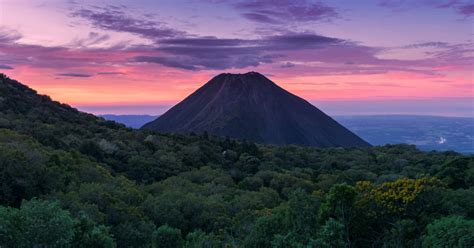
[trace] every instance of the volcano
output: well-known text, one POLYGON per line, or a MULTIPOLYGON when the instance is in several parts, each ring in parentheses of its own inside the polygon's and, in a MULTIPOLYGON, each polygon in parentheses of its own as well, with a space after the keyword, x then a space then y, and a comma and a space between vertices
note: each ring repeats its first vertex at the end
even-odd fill
POLYGON ((366 147, 371 145, 341 125, 333 119, 305 100, 283 89, 261 74, 256 72, 249 72, 244 74, 235 74, 225 73, 217 76, 152 122, 146 124, 141 128, 166 133, 208 133, 214 135, 254 141, 262 143, 282 145, 287 144, 292 144, 321 147, 366 147))

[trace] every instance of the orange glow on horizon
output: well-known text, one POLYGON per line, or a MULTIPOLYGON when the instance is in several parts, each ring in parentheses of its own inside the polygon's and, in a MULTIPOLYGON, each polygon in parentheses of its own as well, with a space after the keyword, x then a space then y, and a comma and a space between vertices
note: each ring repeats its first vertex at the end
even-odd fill
MULTIPOLYGON (((162 67, 159 71, 150 66, 144 71, 142 67, 140 71, 129 68, 111 68, 123 74, 111 75, 94 75, 90 77, 63 77, 55 75, 53 70, 46 69, 36 70, 24 67, 19 67, 7 74, 7 75, 31 87, 40 93, 48 95, 54 99, 72 105, 100 105, 107 106, 123 104, 162 104, 171 105, 180 101, 200 87, 218 73, 200 72, 191 73, 162 67)), ((280 86, 297 95, 308 100, 363 100, 420 98, 441 97, 472 97, 474 93, 473 87, 469 87, 470 83, 467 79, 471 75, 458 75, 454 77, 438 77, 431 75, 418 75, 414 73, 396 73, 392 72, 385 74, 363 75, 309 76, 296 76, 281 74, 270 75, 269 78, 280 86), (459 82, 454 84, 445 82, 459 82)))

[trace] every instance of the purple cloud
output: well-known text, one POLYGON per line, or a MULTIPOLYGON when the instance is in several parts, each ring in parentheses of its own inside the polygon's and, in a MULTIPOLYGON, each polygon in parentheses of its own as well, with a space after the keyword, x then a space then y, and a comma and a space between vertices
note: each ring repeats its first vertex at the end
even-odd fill
POLYGON ((360 74, 378 74, 393 71, 399 71, 429 75, 436 75, 443 72, 435 69, 439 67, 462 68, 468 69, 472 67, 473 59, 470 55, 473 50, 468 44, 460 44, 456 45, 438 42, 428 42, 410 45, 405 48, 437 47, 442 48, 431 52, 430 58, 417 60, 383 59, 377 56, 387 48, 368 47, 349 41, 307 33, 289 33, 275 36, 269 36, 258 39, 221 39, 214 37, 187 38, 183 37, 158 40, 153 45, 117 49, 113 48, 105 49, 71 49, 63 47, 45 47, 34 45, 25 45, 12 42, 12 38, 5 39, 12 43, 0 44, 1 55, 0 64, 11 66, 22 65, 39 68, 52 68, 65 71, 62 76, 79 77, 86 77, 96 75, 119 75, 106 68, 114 65, 129 66, 140 66, 129 62, 149 63, 186 70, 223 70, 233 68, 255 67, 260 65, 273 63, 277 66, 291 67, 288 61, 297 62, 298 66, 291 69, 302 75, 307 73, 323 75, 360 74), (76 70, 85 73, 68 73, 76 70))
MULTIPOLYGON (((192 61, 191 59, 183 57, 176 57, 172 58, 170 57, 148 56, 138 56, 134 58, 134 61, 139 62, 143 62, 160 64, 165 66, 188 70, 198 70, 198 67, 195 65, 200 63, 197 61, 192 61)), ((212 66, 211 65, 210 69, 214 67, 212 66)))
POLYGON ((283 56, 284 51, 310 49, 316 49, 326 45, 341 43, 342 41, 338 39, 312 34, 305 33, 299 34, 290 33, 285 35, 271 36, 260 39, 247 40, 239 39, 219 39, 214 37, 196 38, 188 38, 170 39, 159 41, 158 46, 155 50, 163 53, 158 56, 152 55, 134 57, 134 62, 140 62, 155 63, 171 67, 190 70, 215 69, 221 69, 253 67, 258 66, 264 63, 272 63, 275 59, 283 56))
POLYGON ((70 77, 75 77, 84 78, 90 77, 94 76, 90 74, 76 73, 60 73, 62 74, 57 74, 57 76, 70 77))
POLYGON ((343 40, 309 33, 290 33, 282 35, 270 36, 261 41, 266 44, 268 50, 299 50, 316 48, 329 45, 333 45, 338 44, 344 42, 343 40))
POLYGON ((458 13, 466 17, 471 17, 474 13, 474 5, 468 1, 464 0, 438 0, 440 1, 430 0, 415 1, 405 0, 380 0, 379 3, 380 6, 389 8, 393 10, 400 11, 414 8, 415 7, 425 7, 425 6, 437 8, 448 9, 454 9, 458 13))
POLYGON ((166 27, 164 23, 156 21, 142 19, 127 15, 125 8, 118 6, 108 6, 106 7, 96 7, 93 9, 82 8, 74 11, 72 14, 73 17, 80 17, 90 21, 93 26, 101 29, 110 30, 121 32, 126 32, 139 35, 148 38, 154 39, 163 38, 167 38, 184 35, 185 33, 171 28, 166 27))
POLYGON ((442 48, 442 51, 433 51, 431 55, 434 58, 415 60, 389 59, 378 58, 380 53, 390 49, 365 46, 349 41, 308 33, 288 33, 280 35, 269 36, 258 39, 221 39, 214 37, 166 39, 157 42, 155 48, 147 54, 138 56, 131 60, 135 62, 154 63, 186 70, 220 70, 234 68, 256 67, 263 64, 278 63, 280 67, 287 68, 293 66, 286 61, 297 61, 301 70, 321 74, 378 74, 390 71, 399 71, 429 75, 435 75, 439 73, 432 68, 448 65, 464 67, 472 63, 472 58, 467 56, 470 47, 439 42, 427 42, 410 45, 402 48, 416 48, 433 47, 442 48))
POLYGON ((120 72, 98 72, 97 75, 126 75, 126 73, 120 72))
POLYGON ((244 13, 241 15, 247 19, 257 22, 264 23, 273 24, 277 24, 281 22, 279 21, 274 19, 268 15, 263 14, 259 13, 244 13))
MULTIPOLYGON (((37 68, 48 68, 72 70, 76 68, 89 67, 93 61, 95 69, 101 66, 111 66, 126 63, 126 58, 129 51, 114 47, 110 48, 91 49, 80 46, 72 48, 59 46, 53 47, 47 47, 39 45, 31 45, 21 44, 16 41, 22 36, 15 32, 7 33, 0 31, 0 54, 3 54, 0 58, 0 64, 11 66, 20 65, 24 65, 37 68)), ((91 36, 103 39, 104 36, 92 34, 91 36)))
POLYGON ((449 47, 449 44, 445 42, 422 42, 424 43, 419 43, 407 45, 402 48, 421 48, 432 47, 441 48, 445 48, 449 47))
POLYGON ((90 65, 92 60, 97 65, 102 64, 106 62, 110 63, 110 59, 105 56, 101 56, 105 50, 73 50, 63 47, 47 47, 36 45, 26 45, 15 43, 9 43, 7 44, 0 44, 0 52, 4 54, 0 59, 0 63, 4 63, 14 65, 26 65, 39 68, 70 68, 90 65))
POLYGON ((22 37, 19 33, 13 30, 9 30, 4 28, 0 28, 0 44, 6 44, 14 42, 18 40, 22 37))
POLYGON ((295 64, 290 62, 287 62, 279 66, 282 68, 292 68, 296 66, 295 64))
POLYGON ((108 35, 102 35, 95 32, 90 32, 87 38, 82 39, 78 39, 74 40, 71 44, 72 47, 87 47, 99 44, 110 39, 110 36, 108 35))
POLYGON ((0 64, 0 69, 10 70, 15 68, 12 67, 7 65, 4 65, 0 64))
MULTIPOLYGON (((109 36, 91 32, 87 38, 73 42, 75 49, 64 47, 46 47, 35 45, 24 45, 16 42, 22 36, 14 32, 0 32, 0 50, 2 54, 0 64, 14 65, 19 64, 37 67, 63 69, 63 71, 84 71, 84 68, 90 68, 92 72, 83 73, 64 73, 63 76, 82 77, 97 75, 119 75, 106 72, 114 65, 133 66, 143 63, 149 63, 186 70, 222 70, 234 68, 256 67, 265 64, 273 63, 278 67, 288 68, 298 64, 293 70, 305 73, 332 74, 374 74, 392 71, 402 71, 432 75, 437 73, 433 67, 454 66, 464 67, 472 63, 472 58, 467 57, 470 51, 468 47, 462 47, 440 42, 428 42, 410 45, 403 48, 437 47, 444 51, 433 51, 430 59, 419 60, 383 59, 377 56, 387 48, 363 46, 354 42, 310 33, 295 33, 278 31, 279 35, 263 35, 259 38, 247 39, 229 39, 205 36, 192 36, 184 32, 166 27, 163 23, 129 15, 120 7, 76 10, 72 15, 89 20, 94 26, 104 29, 130 33, 153 40, 152 44, 132 47, 120 46, 98 49, 89 49, 91 45, 98 44, 109 39, 109 36)), ((285 0, 267 1, 240 2, 235 5, 244 13, 257 13, 267 17, 281 20, 282 11, 292 20, 301 21, 318 20, 317 14, 311 18, 305 14, 316 12, 321 13, 324 9, 320 3, 309 3, 305 1, 289 1, 285 0), (296 17, 297 13, 292 11, 305 4, 309 8, 301 12, 301 16, 296 17), (280 2, 282 6, 275 7, 280 2)))
POLYGON ((338 15, 335 9, 321 2, 310 1, 306 0, 254 0, 252 1, 242 1, 232 4, 236 9, 242 12, 242 16, 252 21, 270 24, 286 24, 290 22, 327 21, 336 18, 338 15))
POLYGON ((474 4, 468 1, 454 0, 449 0, 449 1, 442 3, 437 3, 434 7, 441 8, 449 8, 454 9, 460 14, 466 17, 472 16, 474 13, 474 4))
POLYGON ((474 13, 474 4, 470 4, 466 5, 458 7, 458 9, 459 13, 460 13, 465 16, 472 16, 474 13))
POLYGON ((187 38, 182 37, 178 38, 159 40, 159 44, 165 45, 176 46, 188 46, 203 47, 228 46, 249 45, 253 40, 235 39, 227 39, 212 37, 187 38))

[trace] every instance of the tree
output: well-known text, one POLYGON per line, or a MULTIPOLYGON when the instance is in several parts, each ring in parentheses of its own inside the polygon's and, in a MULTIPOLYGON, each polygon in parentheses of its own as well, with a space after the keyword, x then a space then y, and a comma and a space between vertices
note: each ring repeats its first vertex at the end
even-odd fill
POLYGON ((299 242, 303 243, 307 243, 315 234, 318 228, 318 220, 319 202, 317 198, 313 196, 308 194, 302 189, 298 189, 290 194, 288 202, 288 211, 287 218, 288 225, 292 232, 296 234, 299 242))
POLYGON ((274 248, 303 248, 308 247, 298 241, 298 235, 297 235, 293 232, 289 232, 288 234, 284 235, 279 234, 275 235, 271 243, 271 247, 274 248))
MULTIPOLYGON (((9 146, 19 146, 14 144, 4 147, 0 143, 0 204, 3 204, 15 207, 19 207, 23 199, 29 200, 33 197, 48 193, 56 187, 61 187, 60 180, 64 175, 53 174, 45 165, 46 156, 40 151, 29 145, 23 148, 18 148, 12 149, 9 146)), ((0 136, 6 138, 13 134, 0 132, 0 136)))
POLYGON ((173 228, 167 225, 164 225, 160 227, 152 234, 152 247, 155 248, 178 248, 183 246, 183 241, 181 233, 182 232, 178 229, 173 228))
POLYGON ((467 189, 463 189, 451 190, 447 191, 443 196, 442 204, 444 209, 447 214, 452 215, 456 215, 463 216, 469 219, 474 219, 474 187, 467 189))
POLYGON ((474 186, 474 157, 461 157, 449 162, 444 164, 440 169, 436 175, 440 178, 445 182, 452 188, 456 189, 461 188, 468 188, 474 186))
POLYGON ((326 222, 322 227, 318 235, 317 239, 312 242, 313 247, 330 248, 344 248, 349 246, 349 245, 345 237, 345 227, 343 223, 332 218, 329 218, 326 222))
POLYGON ((220 240, 217 239, 214 234, 207 234, 204 232, 200 230, 196 230, 194 231, 189 233, 186 237, 186 239, 184 247, 187 248, 216 248, 221 247, 220 244, 220 240))
POLYGON ((441 202, 441 195, 438 190, 443 188, 444 184, 438 179, 431 177, 425 177, 417 179, 410 179, 404 178, 391 182, 386 182, 376 187, 367 182, 358 182, 358 189, 363 192, 362 200, 374 202, 384 214, 394 214, 398 216, 418 216, 423 211, 427 211, 431 210, 441 202))
MULTIPOLYGON (((127 221, 121 220, 119 223, 114 225, 112 229, 112 232, 117 241, 117 244, 121 247, 150 247, 151 242, 153 241, 152 237, 153 231, 156 228, 154 224, 147 220, 140 220, 139 219, 127 221)), ((128 213, 125 217, 131 217, 128 213)))
POLYGON ((68 211, 62 210, 57 202, 41 201, 33 198, 32 200, 23 202, 20 209, 0 207, 0 247, 61 247, 70 245, 74 236, 74 232, 73 228, 74 222, 68 211))
POLYGON ((467 220, 462 217, 458 216, 450 216, 439 219, 428 225, 426 233, 422 238, 423 242, 422 243, 423 247, 430 248, 441 248, 448 247, 465 248, 469 248, 474 247, 474 220, 467 220))
POLYGON ((92 140, 88 140, 84 142, 83 142, 79 148, 80 152, 96 159, 100 161, 101 160, 103 159, 104 155, 104 154, 101 148, 97 143, 92 140))
POLYGON ((419 247, 419 245, 416 245, 418 241, 417 238, 419 238, 419 234, 416 230, 416 222, 410 219, 406 219, 404 220, 400 220, 393 224, 391 229, 387 231, 384 237, 384 243, 383 247, 388 248, 394 248, 415 247, 419 247))
POLYGON ((288 228, 284 226, 285 216, 284 218, 285 209, 279 208, 281 209, 274 210, 275 212, 263 216, 257 219, 251 232, 244 240, 243 247, 256 248, 260 248, 271 247, 271 238, 278 234, 282 234, 288 228))
POLYGON ((112 236, 109 232, 109 228, 103 225, 97 225, 89 218, 85 215, 81 215, 75 224, 74 231, 75 229, 75 235, 73 243, 73 247, 86 248, 114 248, 117 246, 112 236))
POLYGON ((350 227, 352 219, 354 215, 354 204, 356 199, 357 193, 354 187, 346 184, 336 184, 331 188, 329 192, 326 196, 325 201, 321 206, 320 213, 320 217, 322 221, 326 221, 330 218, 334 218, 342 223, 344 227, 344 237, 345 241, 350 245, 350 227))

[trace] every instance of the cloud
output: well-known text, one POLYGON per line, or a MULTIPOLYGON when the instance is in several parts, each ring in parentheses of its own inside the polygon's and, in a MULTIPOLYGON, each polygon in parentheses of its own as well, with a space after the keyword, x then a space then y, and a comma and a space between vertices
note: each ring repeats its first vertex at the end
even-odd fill
POLYGON ((165 39, 160 41, 159 44, 163 45, 178 46, 194 46, 205 47, 224 46, 228 46, 249 45, 253 40, 233 39, 228 39, 212 37, 187 38, 181 37, 183 38, 165 39))
POLYGON ((8 43, 6 44, 0 44, 0 52, 2 55, 0 58, 0 63, 12 65, 25 65, 30 67, 41 68, 68 69, 83 67, 93 68, 103 66, 112 66, 115 64, 121 64, 125 63, 125 59, 129 51, 102 49, 72 49, 65 47, 46 47, 38 45, 27 45, 15 43, 8 43))
POLYGON ((22 65, 37 68, 51 68, 57 70, 66 76, 120 75, 115 71, 116 65, 125 68, 132 66, 137 68, 143 64, 154 64, 184 70, 223 70, 237 68, 255 67, 264 65, 288 68, 298 74, 336 75, 363 74, 378 74, 396 71, 428 75, 432 76, 441 74, 451 70, 469 70, 473 62, 473 50, 469 44, 451 44, 439 42, 426 42, 405 46, 412 49, 437 48, 430 51, 430 57, 426 59, 405 60, 401 59, 385 59, 378 56, 383 52, 390 49, 364 46, 353 42, 311 33, 287 33, 278 35, 267 36, 257 39, 225 39, 214 37, 178 37, 159 40, 150 45, 144 45, 139 47, 90 49, 84 48, 73 49, 64 47, 46 47, 35 45, 18 44, 14 38, 6 38, 10 43, 0 43, 0 64, 11 66, 22 65), (85 73, 62 73, 62 72, 80 71, 85 73))
POLYGON ((89 21, 94 27, 106 30, 110 30, 120 32, 125 32, 140 35, 140 36, 152 39, 167 38, 185 35, 183 34, 185 33, 165 26, 165 23, 147 19, 134 17, 125 13, 126 9, 121 6, 107 6, 105 7, 83 8, 72 11, 72 16, 83 18, 89 21))
POLYGON ((445 48, 449 46, 449 44, 445 42, 422 42, 424 43, 419 43, 407 45, 402 48, 421 48, 430 47, 441 48, 445 48))
POLYGON ((126 73, 120 72, 98 72, 97 75, 126 75, 126 73))
POLYGON ((407 87, 400 84, 394 83, 378 83, 360 82, 346 82, 343 84, 357 87, 372 87, 376 86, 381 87, 407 87))
MULTIPOLYGON (((134 58, 134 61, 139 62, 143 62, 160 64, 166 66, 171 67, 188 70, 198 70, 197 66, 196 66, 192 64, 197 64, 200 62, 194 61, 194 62, 186 58, 182 57, 168 58, 169 57, 148 56, 138 56, 134 58)), ((213 66, 210 66, 209 69, 213 69, 213 66)))
POLYGON ((450 0, 448 1, 442 1, 435 4, 435 7, 440 8, 450 8, 455 10, 460 14, 466 17, 472 16, 474 13, 474 5, 473 3, 469 1, 455 0, 450 0))
POLYGON ((274 19, 267 15, 259 13, 243 13, 242 16, 252 21, 271 24, 277 24, 281 22, 279 21, 274 19))
POLYGON ((82 47, 86 48, 89 47, 100 44, 110 39, 110 36, 106 34, 101 35, 101 34, 94 32, 90 32, 87 38, 81 39, 77 39, 72 42, 71 43, 71 47, 79 48, 82 47))
POLYGON ((386 48, 364 46, 350 41, 309 33, 287 33, 278 35, 266 36, 259 39, 222 39, 214 37, 182 38, 174 38, 162 40, 156 43, 156 47, 145 55, 134 56, 132 62, 153 63, 186 70, 221 70, 235 68, 255 67, 265 64, 275 63, 281 68, 288 68, 297 63, 300 70, 321 75, 362 74, 379 74, 393 71, 397 71, 429 75, 437 75, 441 72, 435 68, 448 65, 452 67, 463 68, 472 63, 472 57, 469 57, 469 46, 451 44, 440 42, 426 42, 409 45, 398 49, 414 49, 437 48, 430 51, 430 59, 386 59, 379 56, 382 52, 391 50, 386 48), (291 60, 291 64, 286 63, 291 60))
POLYGON ((271 63, 276 59, 283 56, 285 51, 294 50, 313 49, 317 49, 327 45, 336 44, 342 42, 341 40, 314 34, 304 33, 289 33, 284 35, 270 36, 259 39, 221 39, 214 37, 168 39, 160 41, 154 51, 162 52, 158 55, 135 56, 134 60, 136 62, 156 63, 166 66, 189 70, 200 70, 209 69, 218 70, 236 68, 255 67, 265 63, 271 63))
POLYGON ((328 37, 320 35, 309 33, 287 33, 289 34, 270 36, 261 41, 266 44, 268 50, 298 50, 319 48, 325 46, 333 45, 343 43, 344 41, 340 39, 328 37))
POLYGON ((21 34, 14 30, 3 28, 5 27, 0 27, 0 44, 6 44, 14 42, 22 38, 21 34))
POLYGON ((10 70, 15 68, 12 67, 7 65, 4 65, 0 64, 0 69, 10 70))
POLYGON ((91 77, 94 75, 79 73, 62 73, 60 74, 56 74, 57 76, 70 77, 75 77, 84 78, 91 77))
MULTIPOLYGON (((456 68, 465 68, 472 63, 472 49, 441 42, 427 42, 409 45, 398 49, 417 49, 428 48, 431 59, 389 59, 381 57, 381 53, 391 50, 389 48, 364 46, 355 42, 307 32, 274 31, 278 35, 262 34, 258 38, 234 39, 205 36, 192 36, 188 33, 166 27, 165 23, 130 15, 122 7, 104 8, 98 7, 93 9, 84 8, 73 12, 73 16, 84 18, 97 27, 104 29, 135 34, 150 39, 152 43, 136 46, 119 45, 102 49, 101 45, 109 40, 109 36, 95 32, 90 32, 87 38, 74 41, 66 47, 49 47, 21 44, 16 41, 22 37, 16 32, 0 32, 0 63, 14 66, 18 64, 39 68, 53 68, 61 71, 76 71, 87 72, 87 75, 119 75, 113 71, 119 66, 141 66, 145 64, 154 64, 184 70, 223 70, 237 68, 255 67, 266 65, 282 68, 291 68, 299 73, 313 73, 321 75, 336 74, 376 74, 397 71, 435 75, 445 67, 456 68)), ((268 1, 252 1, 233 3, 240 9, 250 13, 257 9, 259 14, 272 18, 284 12, 296 21, 315 20, 304 16, 305 11, 298 17, 291 17, 294 9, 303 4, 308 4, 309 12, 317 11, 315 4, 324 9, 319 2, 310 4, 305 1, 295 1, 277 0, 273 5, 268 1), (283 4, 280 9, 274 9, 277 2, 283 4)))
POLYGON ((379 0, 379 5, 396 11, 402 11, 420 7, 430 7, 444 9, 454 9, 457 13, 466 17, 474 16, 474 4, 467 0, 437 0, 439 1, 431 0, 412 1, 408 0, 379 0))
MULTIPOLYGON (((6 33, 0 30, 0 64, 7 65, 11 67, 18 65, 26 66, 34 68, 49 68, 59 70, 60 72, 69 71, 83 71, 83 68, 87 68, 92 71, 91 75, 95 74, 95 70, 112 70, 106 68, 118 65, 124 65, 127 61, 127 57, 130 57, 129 53, 135 53, 135 51, 125 50, 121 47, 97 48, 93 49, 85 47, 63 46, 48 47, 39 45, 32 45, 22 44, 17 41, 21 36, 16 32, 12 32, 6 33)), ((104 40, 106 36, 92 33, 88 35, 96 40, 104 40)))
MULTIPOLYGON (((240 12, 243 17, 251 21, 269 24, 287 24, 290 22, 327 21, 339 17, 335 9, 319 1, 299 0, 253 0, 251 1, 240 1, 236 3, 232 1, 232 6, 240 12)), ((231 3, 229 0, 225 2, 231 3)))
POLYGON ((466 16, 470 16, 474 15, 474 4, 467 4, 469 5, 465 5, 458 7, 458 12, 463 15, 466 16))
POLYGON ((282 68, 292 68, 296 66, 295 64, 290 62, 287 62, 279 66, 282 68))

